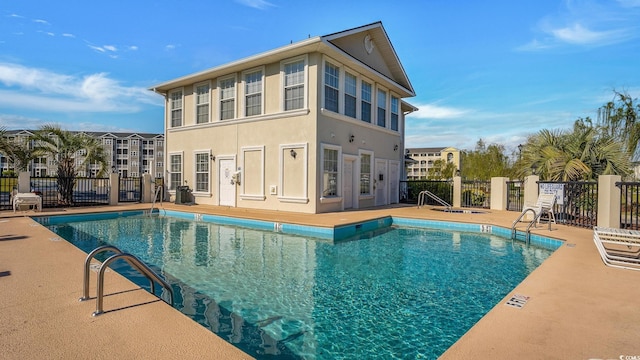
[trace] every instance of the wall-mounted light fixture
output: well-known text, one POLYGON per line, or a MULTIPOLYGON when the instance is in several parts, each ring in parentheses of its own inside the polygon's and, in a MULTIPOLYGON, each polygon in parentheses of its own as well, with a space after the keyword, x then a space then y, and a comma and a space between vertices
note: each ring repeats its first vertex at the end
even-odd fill
POLYGON ((399 145, 395 144, 393 150, 396 151, 398 150, 398 146, 399 145))
POLYGON ((210 159, 211 161, 215 161, 215 157, 216 159, 215 155, 211 154, 210 155, 210 159))
POLYGON ((349 136, 349 140, 347 140, 351 143, 353 142, 355 137, 353 136, 355 135, 351 134, 349 136))
POLYGON ((113 174, 114 173, 115 175, 116 171, 116 167, 114 164, 111 168, 113 174))
POLYGON ((293 149, 290 150, 290 155, 295 159, 297 155, 296 151, 293 149))

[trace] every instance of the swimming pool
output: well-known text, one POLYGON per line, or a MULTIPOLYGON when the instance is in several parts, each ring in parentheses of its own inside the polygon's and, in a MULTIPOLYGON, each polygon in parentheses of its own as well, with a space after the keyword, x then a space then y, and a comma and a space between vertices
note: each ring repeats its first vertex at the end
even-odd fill
MULTIPOLYGON (((400 226, 388 227, 359 235, 352 240, 333 242, 328 240, 171 217, 123 216, 105 214, 96 221, 87 216, 63 219, 43 218, 39 221, 86 252, 105 244, 114 245, 137 256, 163 275, 174 288, 176 308, 254 357, 275 359, 398 358, 436 358, 441 354, 552 253, 553 249, 526 245, 489 234, 400 226)), ((116 262, 114 268, 141 286, 148 286, 146 278, 137 276, 125 263, 116 262)), ((411 225, 413 221, 394 218, 395 223, 411 225)))

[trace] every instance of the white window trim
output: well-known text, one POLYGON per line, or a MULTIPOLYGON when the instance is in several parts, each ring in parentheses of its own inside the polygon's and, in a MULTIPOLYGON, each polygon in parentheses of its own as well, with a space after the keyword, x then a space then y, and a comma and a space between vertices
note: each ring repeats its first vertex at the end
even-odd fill
POLYGON ((212 170, 211 162, 210 158, 212 153, 211 149, 206 149, 202 150, 193 150, 193 184, 192 188, 193 188, 192 194, 195 196, 211 196, 211 183, 212 173, 211 168, 212 170), (207 154, 207 160, 209 161, 208 166, 209 182, 208 187, 208 191, 205 192, 196 190, 197 174, 197 166, 196 162, 198 154, 207 154))
POLYGON ((246 182, 243 176, 240 187, 240 193, 239 198, 245 200, 252 200, 263 201, 266 199, 265 190, 265 145, 261 146, 247 146, 241 147, 241 157, 240 162, 243 170, 247 168, 246 164, 244 163, 245 159, 245 153, 255 151, 259 151, 261 156, 260 183, 260 193, 256 194, 247 194, 245 190, 245 184, 246 182))
POLYGON ((280 64, 280 112, 287 112, 305 110, 309 110, 309 103, 308 105, 309 98, 308 94, 309 88, 309 68, 308 55, 305 55, 287 59, 281 61, 280 64), (303 60, 304 66, 304 79, 303 92, 304 98, 303 103, 303 107, 299 109, 285 110, 285 74, 284 69, 285 65, 296 62, 303 60))
POLYGON ((383 86, 376 84, 375 87, 374 100, 373 98, 374 104, 374 113, 372 117, 374 120, 374 124, 379 127, 387 129, 390 129, 390 91, 383 86), (385 127, 378 125, 378 91, 383 91, 385 94, 385 127))
POLYGON ((169 152, 168 155, 169 163, 168 161, 168 166, 166 170, 167 173, 169 178, 167 182, 169 186, 168 192, 171 194, 175 194, 176 189, 171 189, 171 174, 173 173, 171 170, 171 156, 176 155, 180 155, 181 157, 181 166, 180 173, 182 174, 181 179, 182 183, 184 183, 185 178, 184 177, 184 164, 185 160, 183 151, 175 151, 173 152, 169 152))
POLYGON ((167 118, 167 129, 181 127, 185 125, 184 118, 184 87, 179 88, 173 89, 168 92, 167 100, 168 102, 167 107, 168 111, 167 118), (172 121, 172 113, 174 109, 172 107, 172 94, 177 92, 181 92, 181 117, 180 126, 173 126, 172 121))
POLYGON ((375 93, 376 83, 373 81, 363 76, 358 76, 357 90, 358 94, 357 103, 357 120, 373 125, 375 125, 375 115, 373 112, 375 109, 375 93), (364 121, 362 118, 362 102, 364 101, 362 95, 362 82, 368 83, 371 87, 371 99, 369 103, 371 106, 371 118, 369 122, 364 121))
POLYGON ((356 119, 361 121, 360 118, 361 107, 360 104, 361 91, 360 84, 360 77, 359 73, 347 67, 343 67, 341 75, 342 75, 342 82, 341 86, 343 90, 341 94, 342 98, 342 108, 340 113, 352 119, 356 119), (345 83, 346 79, 346 72, 355 77, 356 85, 356 92, 355 96, 356 108, 356 113, 354 118, 350 117, 345 114, 345 110, 346 100, 345 101, 346 89, 345 83))
MULTIPOLYGON (((197 97, 198 97, 197 93, 197 89, 199 86, 208 85, 209 89, 207 103, 209 107, 208 117, 206 123, 210 123, 212 118, 211 113, 213 108, 212 103, 212 88, 211 81, 207 81, 203 82, 197 83, 193 85, 193 98, 194 118, 193 123, 198 125, 198 114, 197 110, 198 108, 197 97)), ((199 124, 204 124, 203 122, 199 124)))
POLYGON ((321 204, 342 202, 343 199, 342 196, 342 148, 343 147, 331 144, 321 143, 320 152, 320 167, 319 176, 321 177, 320 182, 320 187, 321 195, 319 200, 321 204), (323 178, 324 172, 324 149, 337 150, 337 159, 338 162, 337 167, 336 190, 336 196, 328 196, 326 197, 322 196, 322 191, 324 188, 323 178))
POLYGON ((374 198, 373 183, 373 175, 375 171, 374 165, 375 167, 374 151, 359 149, 358 154, 357 166, 358 166, 357 172, 358 174, 358 187, 357 192, 359 196, 357 197, 361 200, 370 199, 374 198), (361 172, 361 154, 366 154, 370 155, 370 175, 369 194, 360 194, 360 181, 362 173, 361 172))
POLYGON ((401 128, 401 118, 402 120, 401 114, 401 101, 402 101, 401 97, 394 93, 390 91, 389 91, 388 95, 389 99, 389 130, 396 132, 400 132, 401 128), (391 127, 392 102, 393 97, 397 99, 397 112, 392 114, 396 114, 398 118, 398 129, 394 131, 391 127))
POLYGON ((237 75, 235 74, 220 77, 217 81, 216 94, 217 92, 216 101, 216 115, 215 117, 216 121, 230 121, 238 118, 238 88, 237 75), (234 86, 234 117, 229 119, 222 120, 221 115, 222 108, 221 104, 222 100, 221 92, 222 90, 221 86, 221 82, 225 81, 233 78, 234 86))
POLYGON ((265 114, 265 84, 266 82, 265 69, 264 65, 259 67, 253 68, 242 72, 241 77, 241 88, 240 93, 242 94, 241 99, 240 109, 242 109, 242 117, 249 117, 260 116, 265 114), (247 116, 246 111, 246 75, 252 73, 260 71, 262 75, 261 95, 261 110, 260 114, 255 115, 247 116))
POLYGON ((328 63, 338 68, 338 109, 337 113, 342 114, 344 113, 344 102, 342 98, 344 91, 344 68, 342 64, 327 56, 323 56, 322 61, 322 72, 321 85, 322 83, 320 98, 321 96, 321 108, 328 111, 332 111, 325 108, 325 86, 327 86, 325 82, 326 68, 328 63))
POLYGON ((281 144, 279 147, 279 190, 278 200, 282 202, 297 203, 303 203, 305 204, 309 202, 308 193, 308 185, 309 187, 308 178, 308 143, 296 143, 292 144, 281 144), (284 193, 284 156, 290 152, 288 150, 298 149, 303 148, 304 154, 299 154, 296 156, 303 156, 303 162, 304 160, 303 168, 305 169, 303 177, 303 183, 304 193, 302 197, 287 197, 280 195, 284 193))

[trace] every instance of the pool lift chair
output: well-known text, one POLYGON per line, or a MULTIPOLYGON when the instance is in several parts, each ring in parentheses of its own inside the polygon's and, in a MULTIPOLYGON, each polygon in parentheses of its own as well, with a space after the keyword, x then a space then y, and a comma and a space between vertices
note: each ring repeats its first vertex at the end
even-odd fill
POLYGON ((526 227, 525 234, 525 240, 527 244, 530 242, 530 235, 531 227, 538 227, 535 225, 539 224, 544 214, 546 215, 549 228, 551 232, 551 223, 557 224, 553 210, 556 203, 556 194, 544 194, 540 194, 535 204, 531 205, 525 204, 521 213, 515 221, 513 222, 511 230, 511 238, 515 239, 517 235, 517 225, 528 212, 533 213, 533 218, 526 227))

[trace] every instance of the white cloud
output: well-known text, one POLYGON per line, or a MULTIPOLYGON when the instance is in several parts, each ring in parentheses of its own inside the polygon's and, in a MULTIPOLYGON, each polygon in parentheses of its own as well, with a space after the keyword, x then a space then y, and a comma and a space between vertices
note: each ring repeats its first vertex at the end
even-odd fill
POLYGON ((62 36, 64 37, 75 38, 75 35, 68 33, 63 33, 62 36))
POLYGON ((136 51, 138 50, 138 46, 132 45, 134 46, 129 46, 128 49, 132 51, 136 51))
POLYGON ((42 19, 35 19, 32 21, 40 24, 49 25, 51 24, 47 21, 42 19))
POLYGON ((469 112, 468 110, 452 108, 453 107, 446 107, 430 104, 414 104, 419 110, 409 115, 410 117, 424 119, 440 119, 457 118, 469 112))
POLYGON ((239 3, 246 6, 258 9, 263 9, 274 6, 276 6, 264 0, 237 0, 235 1, 239 3))
POLYGON ((551 30, 551 34, 560 41, 575 44, 608 44, 612 42, 616 42, 623 37, 625 32, 621 30, 601 31, 602 32, 593 31, 577 23, 570 26, 551 30))
POLYGON ((115 46, 111 45, 106 45, 104 46, 103 47, 103 48, 109 51, 116 52, 117 50, 117 48, 115 46))
POLYGON ((4 84, 5 89, 0 89, 0 107, 7 108, 22 108, 32 110, 44 110, 54 112, 133 112, 138 111, 142 103, 147 104, 162 105, 157 96, 144 88, 123 86, 116 80, 109 78, 107 73, 98 73, 80 77, 55 73, 47 70, 26 67, 21 65, 9 63, 0 63, 0 84, 4 84))

